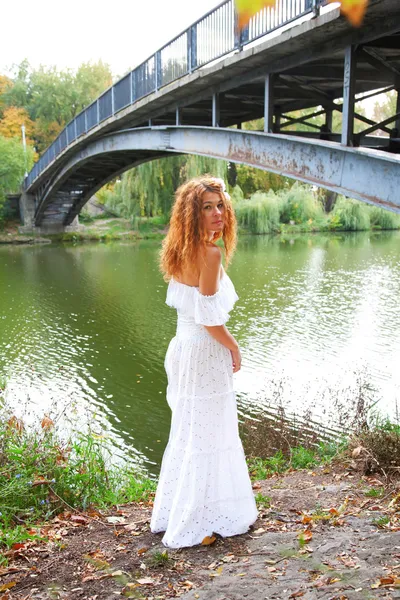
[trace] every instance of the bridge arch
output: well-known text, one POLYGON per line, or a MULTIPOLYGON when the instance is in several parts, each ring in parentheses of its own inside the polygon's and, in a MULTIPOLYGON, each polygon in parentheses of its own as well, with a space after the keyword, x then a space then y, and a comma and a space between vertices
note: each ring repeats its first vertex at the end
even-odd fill
POLYGON ((47 184, 36 209, 34 220, 36 226, 42 226, 49 215, 52 220, 59 214, 58 222, 64 226, 69 225, 94 193, 110 180, 126 170, 147 161, 173 154, 195 154, 245 164, 319 186, 400 213, 400 198, 398 192, 398 177, 400 165, 400 156, 372 149, 347 147, 334 142, 304 139, 295 136, 213 127, 162 126, 130 129, 116 132, 93 141, 70 157, 47 184))

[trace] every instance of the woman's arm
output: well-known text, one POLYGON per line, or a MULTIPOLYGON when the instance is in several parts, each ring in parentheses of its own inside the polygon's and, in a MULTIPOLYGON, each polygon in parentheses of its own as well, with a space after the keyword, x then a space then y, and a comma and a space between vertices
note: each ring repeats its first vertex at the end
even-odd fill
MULTIPOLYGON (((221 266, 221 250, 216 246, 207 246, 205 260, 200 266, 199 289, 200 293, 207 296, 213 295, 219 290, 219 285, 221 266)), ((218 325, 216 326, 205 326, 210 335, 216 339, 220 343, 230 350, 232 354, 233 372, 237 372, 241 366, 241 358, 239 346, 233 335, 230 333, 225 325, 218 325)))

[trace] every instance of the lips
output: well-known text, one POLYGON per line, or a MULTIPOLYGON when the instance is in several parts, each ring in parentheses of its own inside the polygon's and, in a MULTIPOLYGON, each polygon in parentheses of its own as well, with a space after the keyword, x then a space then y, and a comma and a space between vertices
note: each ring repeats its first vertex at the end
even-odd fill
POLYGON ((211 223, 217 225, 222 224, 222 220, 221 220, 211 223))

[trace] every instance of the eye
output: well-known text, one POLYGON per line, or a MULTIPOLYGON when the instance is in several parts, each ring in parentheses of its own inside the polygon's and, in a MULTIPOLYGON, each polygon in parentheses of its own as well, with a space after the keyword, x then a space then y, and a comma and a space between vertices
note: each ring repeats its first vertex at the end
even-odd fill
POLYGON ((206 210, 207 210, 211 208, 211 205, 208 205, 203 208, 206 210))
POLYGON ((224 206, 224 205, 222 202, 218 204, 218 208, 223 208, 224 206))

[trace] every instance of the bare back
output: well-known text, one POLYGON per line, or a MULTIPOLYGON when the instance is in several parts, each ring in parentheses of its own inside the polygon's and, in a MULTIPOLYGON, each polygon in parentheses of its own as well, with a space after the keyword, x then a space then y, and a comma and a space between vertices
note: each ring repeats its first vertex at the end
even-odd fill
MULTIPOLYGON (((186 265, 184 269, 183 268, 178 278, 174 277, 175 280, 186 285, 193 287, 199 287, 200 280, 200 276, 205 266, 207 269, 207 257, 211 252, 215 254, 216 248, 220 254, 219 248, 213 244, 208 244, 207 246, 206 257, 198 256, 196 263, 190 265, 186 265)), ((221 263, 219 277, 220 279, 223 275, 223 268, 221 263)))

